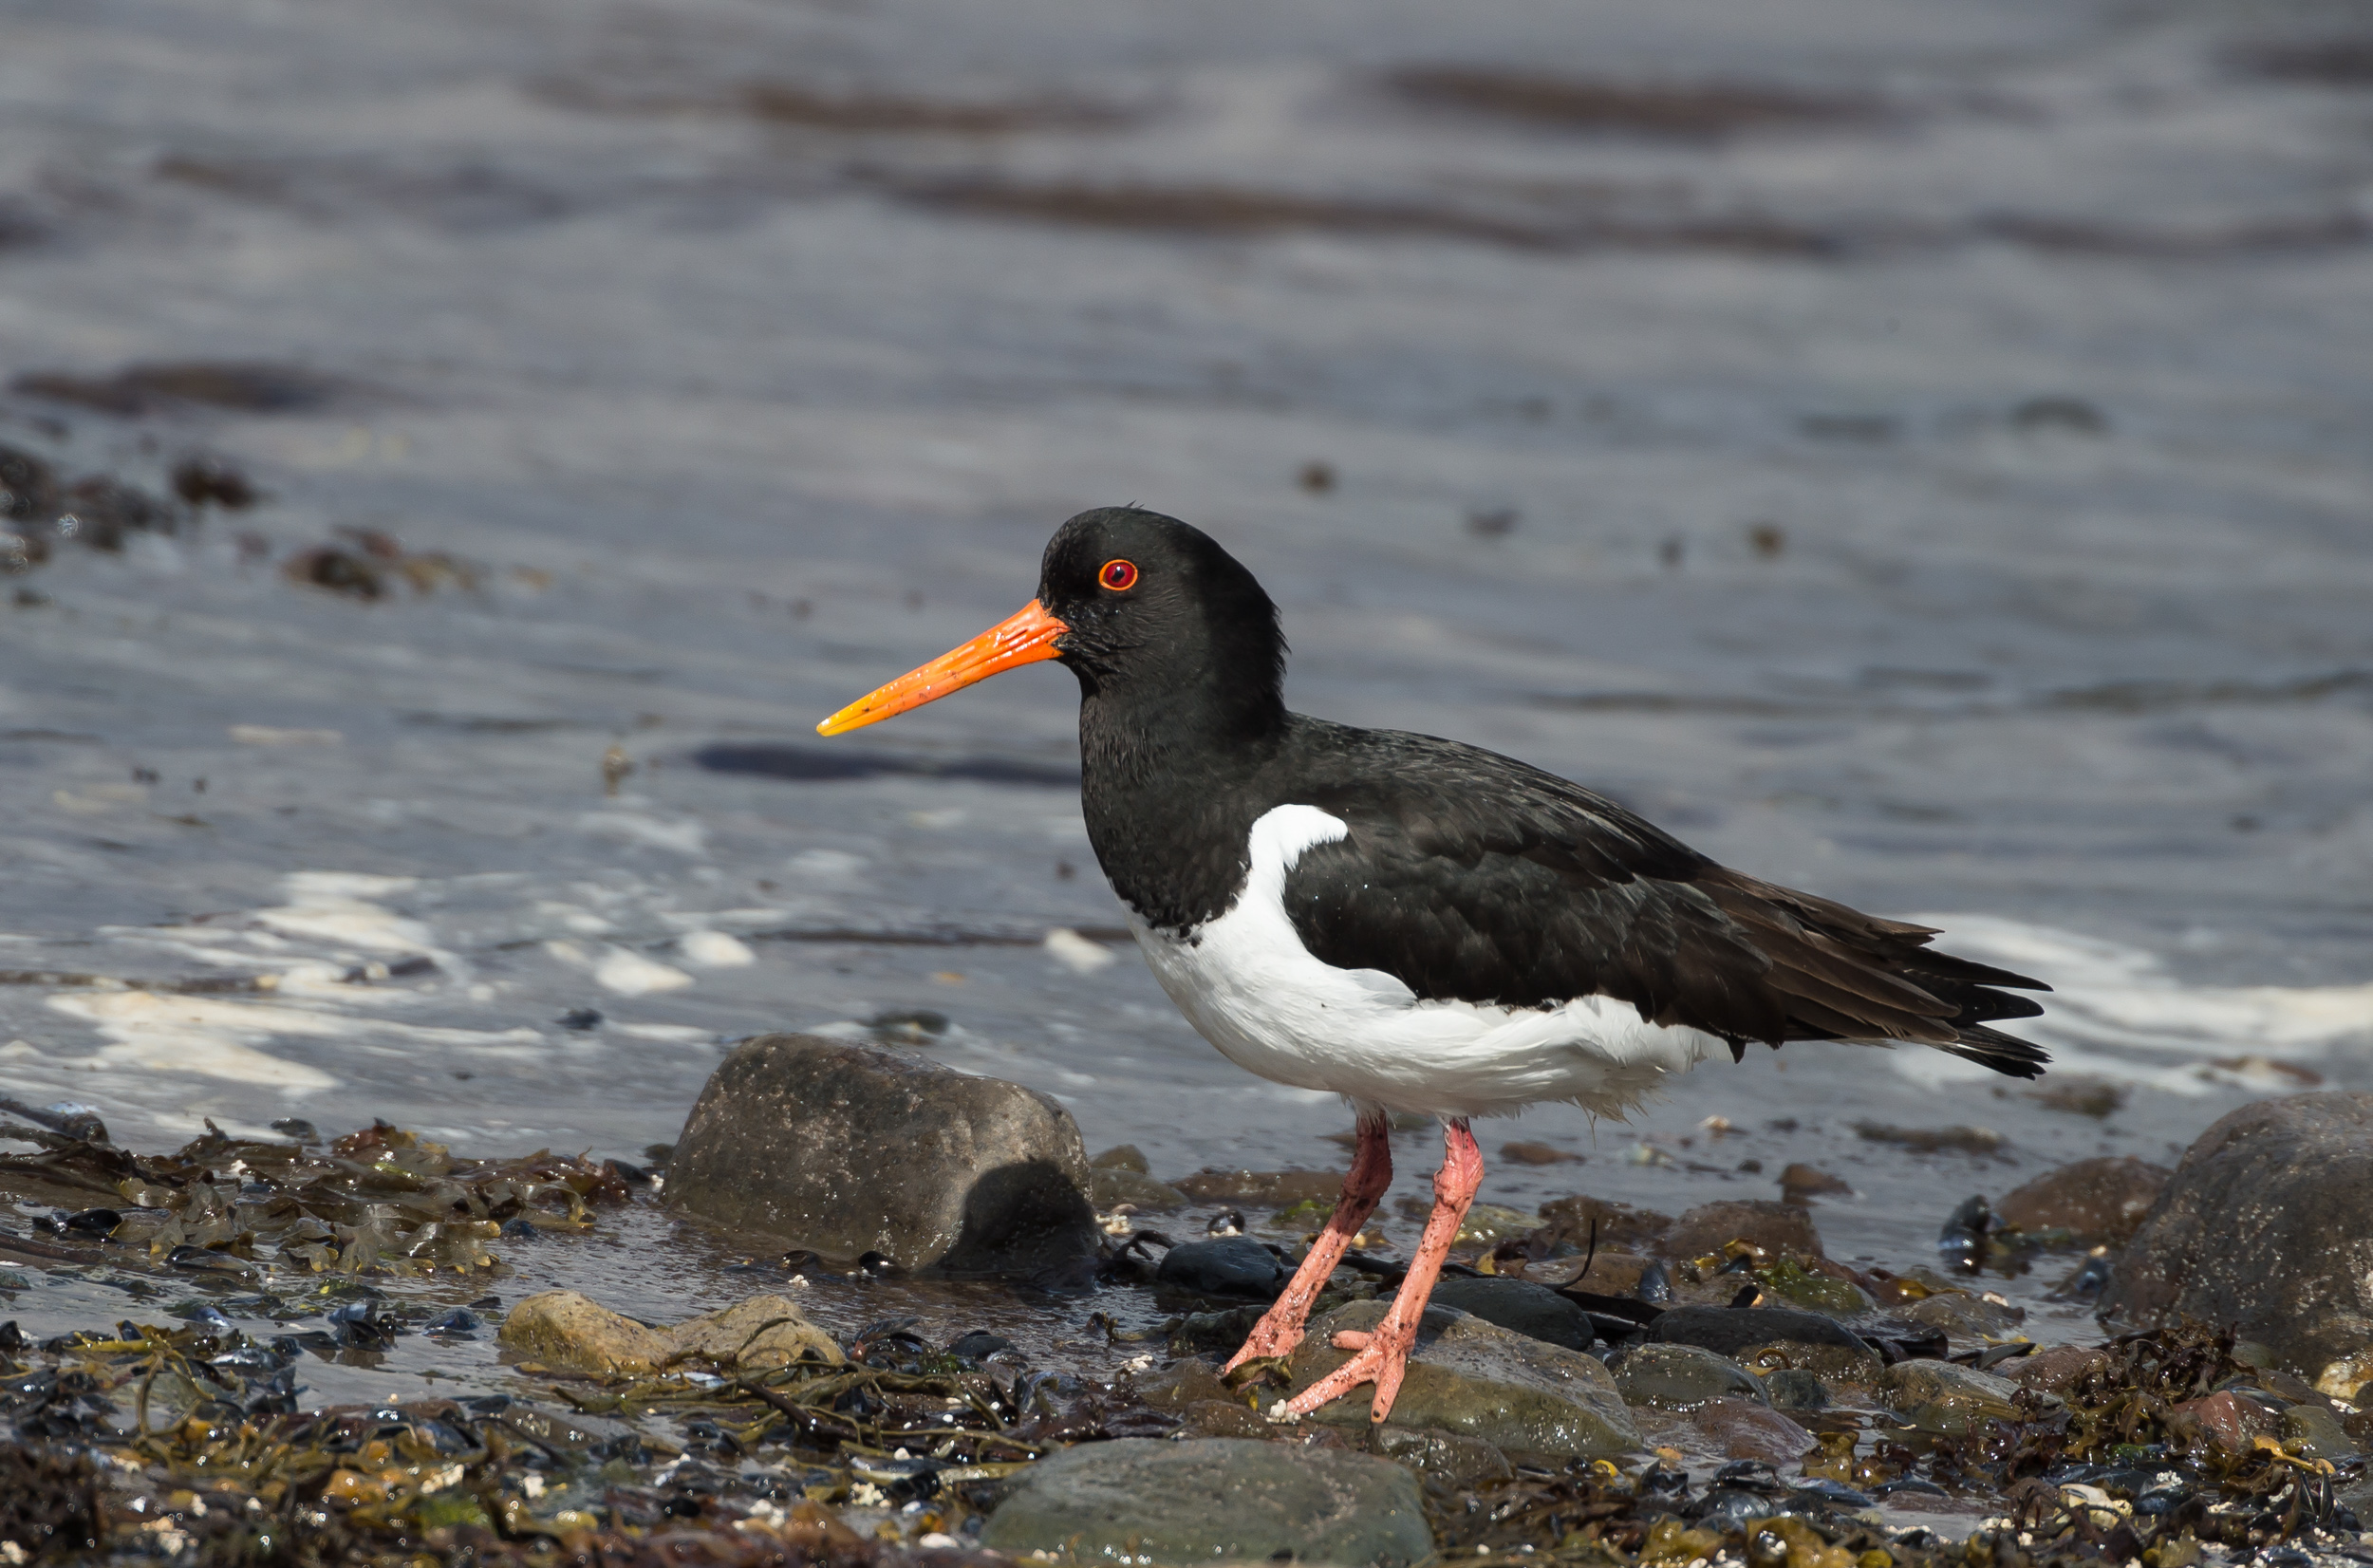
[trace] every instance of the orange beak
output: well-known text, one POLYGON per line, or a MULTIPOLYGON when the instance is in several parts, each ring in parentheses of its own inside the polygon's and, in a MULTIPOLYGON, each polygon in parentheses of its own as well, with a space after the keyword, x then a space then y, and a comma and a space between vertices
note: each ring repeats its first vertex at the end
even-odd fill
POLYGON ((1011 668, 1059 657, 1054 641, 1071 629, 1034 600, 1012 617, 955 649, 881 687, 831 716, 816 727, 820 736, 835 736, 901 714, 1011 668))

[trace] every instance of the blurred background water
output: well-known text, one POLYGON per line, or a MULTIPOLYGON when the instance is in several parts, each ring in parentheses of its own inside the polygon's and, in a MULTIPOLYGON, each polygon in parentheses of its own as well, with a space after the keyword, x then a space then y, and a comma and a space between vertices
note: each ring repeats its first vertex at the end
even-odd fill
POLYGON ((1080 508, 1132 500, 1197 522, 1249 563, 1284 607, 1300 709, 1473 740, 1595 784, 1753 873, 1951 928, 1953 949, 2027 968, 2061 988, 2034 1035, 2102 1091, 2077 1115, 1932 1053, 1804 1046, 1699 1073, 1629 1128, 1548 1107, 1505 1131, 1585 1153, 1587 1166, 1494 1167, 1489 1200, 1588 1189, 1661 1207, 1766 1194, 1784 1159, 1843 1171, 1861 1195, 1822 1214, 1833 1250, 1922 1244, 1950 1201, 2082 1153, 2170 1153, 2241 1098, 2373 1073, 2373 25, 2361 6, 1792 0, 1765 5, 1011 0, 10 0, 0 25, 0 445, 154 491, 194 451, 235 463, 263 501, 54 556, 0 587, 0 1092, 99 1105, 125 1143, 303 1115, 334 1131, 380 1115, 481 1150, 551 1145, 621 1154, 670 1138, 725 1041, 773 1027, 873 1034, 1060 1095, 1095 1146, 1138 1142, 1157 1170, 1336 1163, 1339 1104, 1245 1078, 1191 1035, 1126 945, 1078 821, 1072 681, 1048 666, 830 745, 814 719, 1018 607, 1053 526, 1080 508), (1856 1135, 1857 1121, 1999 1129, 1995 1155, 1920 1154, 1856 1135))

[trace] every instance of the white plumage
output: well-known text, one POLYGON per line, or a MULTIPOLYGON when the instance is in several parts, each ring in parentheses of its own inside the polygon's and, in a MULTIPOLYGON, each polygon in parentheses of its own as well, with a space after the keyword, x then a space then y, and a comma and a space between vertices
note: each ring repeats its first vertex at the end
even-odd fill
POLYGON ((1342 970, 1309 953, 1284 910, 1284 880, 1306 849, 1347 837, 1347 824, 1315 806, 1290 803, 1266 812, 1250 829, 1248 874, 1224 913, 1186 933, 1154 929, 1130 912, 1130 924, 1157 980, 1200 1034, 1232 1062, 1270 1081, 1341 1093, 1357 1107, 1450 1116, 1511 1114, 1537 1101, 1572 1101, 1599 1113, 1618 1114, 1656 1090, 1667 1077, 1728 1049, 1718 1037, 1691 1028, 1651 1024, 1633 1005, 1605 996, 1579 997, 1553 1010, 1418 999, 1405 983, 1379 969, 1342 970))

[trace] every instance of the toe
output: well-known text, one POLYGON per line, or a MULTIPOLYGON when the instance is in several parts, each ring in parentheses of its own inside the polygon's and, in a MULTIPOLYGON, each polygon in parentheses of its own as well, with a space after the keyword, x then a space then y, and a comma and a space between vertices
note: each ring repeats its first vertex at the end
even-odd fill
POLYGON ((1369 1332, 1346 1330, 1337 1332, 1333 1335, 1332 1342, 1336 1348, 1350 1351, 1358 1351, 1366 1349, 1373 1336, 1369 1332))

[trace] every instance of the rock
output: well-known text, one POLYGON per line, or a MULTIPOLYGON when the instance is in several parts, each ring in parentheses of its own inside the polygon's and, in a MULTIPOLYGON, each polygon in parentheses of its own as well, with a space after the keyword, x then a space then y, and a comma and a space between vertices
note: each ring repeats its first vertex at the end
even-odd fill
POLYGON ((846 1359, 838 1345, 827 1332, 809 1321, 791 1298, 778 1295, 761 1295, 724 1310, 691 1318, 669 1331, 676 1357, 697 1357, 732 1370, 774 1370, 804 1359, 840 1365, 846 1359))
POLYGON ((1791 1464, 1818 1446, 1816 1439, 1802 1426, 1759 1402, 1725 1397, 1708 1401, 1691 1413, 1691 1420, 1698 1431, 1730 1459, 1759 1460, 1775 1465, 1791 1464))
POLYGON ((1143 1152, 1132 1143, 1111 1148, 1092 1157, 1089 1163, 1092 1168, 1123 1170, 1149 1176, 1149 1164, 1143 1152))
POLYGON ((1973 1154, 1992 1154, 1999 1150, 2003 1142, 2001 1134, 1988 1128, 1961 1125, 1931 1129, 1909 1129, 1869 1122, 1856 1123, 1855 1129, 1864 1140, 1899 1145, 1918 1152, 1956 1151, 1973 1154))
POLYGON ((1876 1305, 1875 1298, 1847 1277, 1841 1267, 1818 1259, 1821 1268, 1803 1267, 1792 1259, 1784 1258, 1767 1269, 1757 1270, 1756 1277, 1766 1301, 1776 1306, 1801 1308, 1829 1316, 1851 1317, 1872 1311, 1876 1305))
POLYGON ((1167 1212, 1186 1207, 1191 1201, 1179 1190, 1142 1173, 1119 1167, 1096 1167, 1090 1170, 1090 1197, 1097 1211, 1109 1212, 1125 1204, 1144 1212, 1167 1212))
POLYGON ((1050 1097, 1014 1084, 956 1073, 907 1051, 818 1036, 775 1034, 741 1043, 711 1074, 676 1146, 666 1177, 669 1203, 704 1220, 842 1260, 875 1251, 908 1268, 974 1274, 1035 1272, 1093 1255, 1099 1245, 1084 1149, 1073 1118, 1050 1097))
POLYGON ((1368 1455, 1252 1441, 1122 1439, 1074 1447, 1022 1471, 981 1535, 981 1546, 1011 1556, 1061 1553, 1071 1560, 1294 1562, 1408 1568, 1434 1552, 1417 1480, 1401 1465, 1368 1455))
POLYGON ((1740 1365, 1710 1351, 1688 1344, 1651 1341, 1635 1347, 1624 1354, 1615 1372, 1615 1381, 1624 1404, 1688 1412, 1713 1399, 1730 1397, 1761 1404, 1768 1399, 1760 1381, 1740 1365))
POLYGON ((527 1297, 512 1308, 499 1329, 498 1341, 504 1349, 554 1369, 609 1374, 645 1374, 655 1372, 677 1350, 670 1335, 604 1308, 574 1291, 554 1291, 527 1297))
POLYGON ((1529 1141, 1514 1141, 1503 1145, 1499 1154, 1503 1161, 1528 1166, 1548 1166, 1566 1163, 1582 1163, 1585 1157, 1543 1143, 1529 1141))
POLYGON ((1905 1360, 1886 1369, 1875 1382, 1879 1402, 1910 1418, 1912 1424, 1931 1432, 1958 1435, 1979 1429, 1988 1419, 2014 1419, 2013 1399, 2021 1390, 2009 1380, 1942 1360, 1905 1360))
POLYGON ((1198 1401, 1242 1402, 1241 1397, 1228 1388, 1212 1363, 1187 1356, 1160 1371, 1131 1381, 1130 1386, 1147 1404, 1174 1409, 1198 1401))
POLYGON ((1475 1203, 1468 1210, 1456 1235, 1459 1243, 1494 1246, 1503 1241, 1529 1235, 1539 1229, 1542 1223, 1540 1216, 1503 1205, 1475 1203))
POLYGON ((1695 1346, 1721 1355, 1735 1357, 1748 1347, 1775 1342, 1832 1346, 1868 1354, 1864 1342, 1834 1318, 1816 1313, 1784 1308, 1763 1307, 1735 1309, 1701 1306, 1670 1308, 1658 1316, 1649 1330, 1653 1341, 1695 1346))
POLYGON ((2364 1222, 2373 1210, 2373 1092, 2329 1092, 2248 1104, 2216 1122, 2190 1148, 2117 1263, 2100 1310, 2131 1322, 2149 1325, 2182 1316, 2236 1326, 2243 1335, 2265 1342, 2285 1363, 2312 1376, 2330 1362, 2373 1343, 2373 1232, 2364 1222))
POLYGON ((1808 1164, 1798 1162, 1784 1167, 1778 1179, 1784 1202, 1800 1205, 1807 1204, 1813 1197, 1830 1195, 1852 1195, 1853 1189, 1845 1181, 1808 1164))
POLYGON ((1590 1246, 1595 1226, 1598 1248, 1652 1253, 1673 1223, 1670 1216, 1584 1195, 1579 1195, 1542 1204, 1542 1226, 1535 1235, 1550 1247, 1561 1244, 1586 1251, 1590 1246))
POLYGON ((2195 1443, 2203 1438, 2231 1453, 2249 1452, 2257 1437, 2274 1435, 2281 1427, 2280 1417, 2265 1406, 2242 1393, 2227 1391, 2176 1405, 2168 1415, 2169 1431, 2195 1443))
POLYGON ((1283 1207, 1305 1202, 1334 1203, 1340 1193, 1344 1172, 1295 1170, 1265 1172, 1208 1168, 1175 1180, 1168 1185, 1195 1203, 1245 1202, 1283 1207))
POLYGON ((809 1321, 792 1299, 775 1294, 754 1297, 730 1308, 698 1316, 671 1329, 655 1329, 603 1307, 576 1292, 557 1291, 530 1296, 512 1308, 497 1335, 504 1349, 555 1369, 615 1374, 648 1374, 690 1357, 729 1369, 772 1370, 804 1359, 838 1365, 846 1358, 830 1334, 809 1321))
MULTIPOLYGON (((1471 1315, 1431 1306, 1421 1320, 1418 1342, 1392 1411, 1391 1424, 1405 1428, 1437 1428, 1485 1441, 1506 1452, 1563 1458, 1611 1457, 1641 1447, 1635 1426, 1605 1368, 1591 1356, 1506 1330, 1471 1315)), ((1334 1348, 1331 1335, 1343 1330, 1371 1330, 1383 1317, 1388 1302, 1354 1302, 1315 1320, 1286 1367, 1297 1392, 1349 1360, 1349 1353, 1334 1348)), ((1320 1409, 1308 1419, 1327 1425, 1369 1427, 1373 1390, 1364 1386, 1320 1409)))
POLYGON ((2025 1231, 2066 1229, 2083 1245, 2121 1244, 2130 1239, 2173 1174, 2165 1168, 2132 1156, 2083 1159, 2049 1171, 2011 1192, 1993 1207, 1998 1223, 2025 1231))
POLYGON ((1292 1278, 1294 1267, 1253 1238, 1233 1237, 1182 1243, 1166 1253, 1157 1270, 1157 1283, 1204 1295, 1274 1300, 1292 1278))
POLYGON ((1642 1255, 1602 1249, 1588 1259, 1587 1271, 1581 1267, 1586 1259, 1578 1257, 1530 1266, 1526 1273, 1534 1279, 1560 1289, 1570 1288, 1605 1296, 1627 1297, 1635 1294, 1652 1260, 1642 1255))
POLYGON ((1590 1350, 1596 1336, 1587 1314, 1579 1305, 1544 1285, 1518 1279, 1495 1278, 1451 1278, 1439 1280, 1431 1296, 1432 1304, 1470 1314, 1516 1333, 1578 1351, 1590 1350))
POLYGON ((1744 1240, 1776 1257, 1819 1258, 1824 1256, 1817 1231, 1805 1208, 1777 1201, 1726 1200, 1701 1205, 1685 1212, 1663 1239, 1662 1250, 1669 1256, 1682 1260, 1719 1252, 1729 1241, 1744 1240))
POLYGON ((1826 1408, 1830 1402, 1828 1391, 1819 1375, 1808 1370, 1790 1367, 1780 1367, 1762 1374, 1766 1395, 1773 1407, 1780 1409, 1818 1410, 1826 1408))
POLYGON ((1510 1479, 1515 1471, 1504 1455, 1489 1443, 1467 1435, 1436 1429, 1408 1430, 1389 1424, 1373 1431, 1373 1451, 1462 1491, 1488 1483, 1510 1479))
POLYGON ((1886 1361, 1865 1342, 1861 1347, 1853 1349, 1833 1345, 1806 1345, 1799 1343, 1778 1343, 1747 1347, 1731 1358, 1764 1377, 1773 1369, 1787 1368, 1811 1373, 1828 1386, 1841 1384, 1868 1386, 1885 1370, 1886 1361))
POLYGON ((2360 1457, 2363 1451, 2329 1407, 2319 1403, 2301 1403, 2282 1412, 2280 1433, 2287 1448, 2306 1459, 2329 1461, 2337 1465, 2360 1457))
POLYGON ((2366 1385, 2373 1384, 2373 1345, 2356 1354, 2327 1363, 2318 1373, 2314 1386, 2318 1392, 2362 1406, 2373 1402, 2373 1391, 2366 1390, 2366 1385))
POLYGON ((1991 1339, 2009 1336, 2025 1316, 2024 1309, 1986 1300, 1978 1296, 1963 1293, 1938 1293, 1898 1310, 1897 1316, 1943 1330, 1948 1335, 1991 1339))
POLYGON ((2098 1350, 2075 1346, 2063 1346, 2035 1353, 2010 1363, 2010 1378, 2023 1386, 2054 1394, 2064 1394, 2083 1378, 2108 1368, 2108 1358, 2098 1350))

